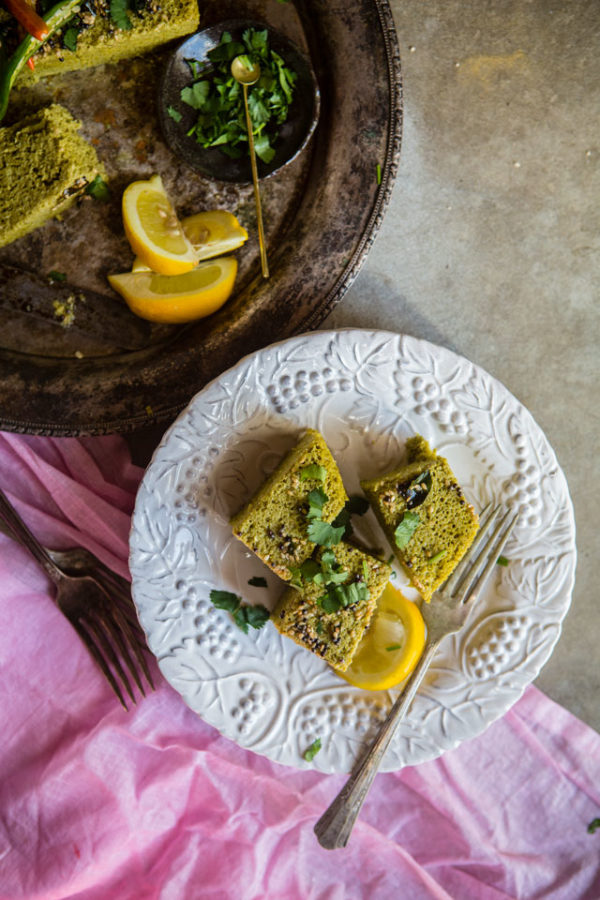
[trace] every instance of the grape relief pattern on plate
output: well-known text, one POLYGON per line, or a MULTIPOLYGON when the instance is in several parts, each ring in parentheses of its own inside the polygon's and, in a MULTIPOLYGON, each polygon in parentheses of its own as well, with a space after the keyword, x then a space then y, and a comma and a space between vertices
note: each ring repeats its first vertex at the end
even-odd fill
MULTIPOLYGON (((498 567, 462 633, 446 638, 385 759, 384 769, 391 770, 429 760, 484 730, 517 700, 551 654, 570 602, 575 563, 573 512, 565 479, 547 440, 526 409, 495 379, 465 359, 441 347, 403 335, 349 329, 294 337, 247 357, 201 391, 166 433, 141 483, 132 524, 130 561, 134 599, 150 645, 167 680, 199 715, 242 746, 286 764, 334 772, 349 772, 365 740, 389 710, 395 692, 363 692, 348 685, 317 657, 280 635, 272 623, 245 636, 226 611, 215 609, 208 598, 212 588, 232 590, 249 602, 274 606, 284 584, 232 535, 228 522, 308 426, 321 430, 336 459, 349 494, 359 492, 359 479, 385 471, 402 460, 406 437, 418 432, 448 458, 469 499, 479 510, 491 499, 519 507, 520 519, 506 552, 510 565, 498 567), (323 747, 310 763, 303 762, 302 753, 319 736, 323 747), (254 575, 266 578, 267 589, 248 585, 254 575)), ((387 546, 371 511, 356 526, 368 546, 387 546)), ((399 570, 396 581, 411 598, 418 597, 399 570)))

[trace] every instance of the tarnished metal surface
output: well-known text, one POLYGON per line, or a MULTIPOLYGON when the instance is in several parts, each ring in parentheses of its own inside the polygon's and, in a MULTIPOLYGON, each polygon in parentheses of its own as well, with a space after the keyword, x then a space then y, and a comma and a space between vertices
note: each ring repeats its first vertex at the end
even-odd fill
POLYGON ((70 283, 115 299, 105 279, 108 273, 130 270, 132 255, 122 229, 120 198, 126 184, 159 172, 182 217, 202 209, 220 207, 234 211, 252 237, 237 253, 240 266, 235 295, 220 312, 195 324, 171 330, 166 345, 163 331, 158 342, 138 351, 107 353, 106 342, 81 354, 80 345, 62 334, 62 357, 52 345, 55 328, 48 326, 49 348, 45 353, 39 331, 30 342, 21 322, 2 316, 0 323, 0 428, 35 433, 72 434, 130 430, 152 421, 164 421, 172 416, 209 380, 246 353, 279 338, 315 327, 343 294, 358 271, 378 230, 392 187, 400 149, 401 121, 400 60, 391 14, 384 0, 359 0, 348 5, 315 0, 284 4, 270 0, 242 3, 212 1, 200 4, 202 26, 240 15, 266 21, 309 50, 321 91, 321 119, 312 143, 300 157, 261 186, 272 276, 268 282, 261 279, 251 186, 208 181, 174 158, 164 143, 158 127, 155 101, 157 84, 168 52, 50 79, 13 97, 12 115, 51 100, 62 103, 83 122, 82 133, 93 142, 109 174, 112 199, 106 204, 86 198, 59 222, 54 221, 1 251, 0 260, 48 274, 52 269, 65 273, 70 283), (357 68, 364 72, 358 86, 353 77, 357 68), (376 165, 381 165, 381 184, 377 184, 376 165))

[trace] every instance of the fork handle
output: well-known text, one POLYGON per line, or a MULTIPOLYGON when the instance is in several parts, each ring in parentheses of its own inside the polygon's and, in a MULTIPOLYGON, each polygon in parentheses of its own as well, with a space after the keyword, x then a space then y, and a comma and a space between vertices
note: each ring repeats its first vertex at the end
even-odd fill
POLYGON ((316 824, 314 830, 320 844, 326 849, 335 849, 345 847, 348 841, 354 824, 384 756, 399 723, 407 711, 439 645, 439 640, 428 642, 420 659, 401 693, 397 698, 369 749, 340 792, 316 824))
POLYGON ((34 536, 11 504, 2 490, 0 490, 0 515, 18 540, 26 547, 45 570, 54 583, 58 584, 60 580, 64 578, 63 574, 51 559, 44 548, 34 536))

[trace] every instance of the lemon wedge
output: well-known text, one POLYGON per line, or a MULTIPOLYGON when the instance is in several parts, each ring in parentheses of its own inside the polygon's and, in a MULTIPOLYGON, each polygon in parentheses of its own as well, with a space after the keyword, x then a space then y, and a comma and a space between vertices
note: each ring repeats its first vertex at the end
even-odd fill
POLYGON ((197 263, 199 257, 186 234, 166 193, 160 176, 154 175, 147 181, 137 181, 129 185, 124 192, 122 200, 122 209, 125 232, 133 251, 142 262, 156 273, 167 275, 178 275, 190 271, 197 263))
MULTIPOLYGON (((200 261, 227 253, 240 247, 248 238, 247 232, 232 213, 222 210, 209 210, 181 219, 181 224, 185 234, 190 241, 200 261)), ((132 266, 132 272, 151 271, 150 267, 137 255, 132 266)))
POLYGON ((183 229, 198 255, 199 261, 227 253, 240 247, 248 238, 248 234, 233 214, 224 210, 209 210, 187 217, 182 220, 183 229))
POLYGON ((109 283, 125 300, 130 309, 137 315, 150 321, 168 324, 179 324, 208 316, 222 306, 232 293, 237 271, 237 261, 232 257, 223 257, 201 263, 191 271, 180 275, 170 276, 141 271, 108 276, 109 283))
POLYGON ((368 690, 385 690, 393 687, 405 679, 414 669, 424 649, 426 636, 426 628, 418 607, 406 598, 389 583, 380 598, 371 623, 360 643, 351 664, 347 670, 338 674, 354 686, 368 690))

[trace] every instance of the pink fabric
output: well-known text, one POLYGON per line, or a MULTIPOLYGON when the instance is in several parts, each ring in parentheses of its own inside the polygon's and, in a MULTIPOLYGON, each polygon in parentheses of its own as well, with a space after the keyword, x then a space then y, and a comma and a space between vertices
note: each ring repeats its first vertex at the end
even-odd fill
MULTIPOLYGON (((554 900, 600 899, 600 831, 588 835, 587 824, 600 814, 600 736, 531 686, 512 710, 480 736, 431 763, 378 777, 347 849, 328 853, 317 845, 312 826, 345 779, 285 768, 237 747, 195 716, 156 671, 158 690, 129 712, 123 711, 67 622, 55 608, 47 577, 16 543, 0 535, 0 882, 0 899, 55 900, 70 898, 262 900, 373 898, 456 900, 515 898, 554 900)), ((0 484, 42 541, 57 548, 81 543, 125 575, 130 516, 141 471, 131 465, 122 438, 51 439, 0 434, 0 484)))

